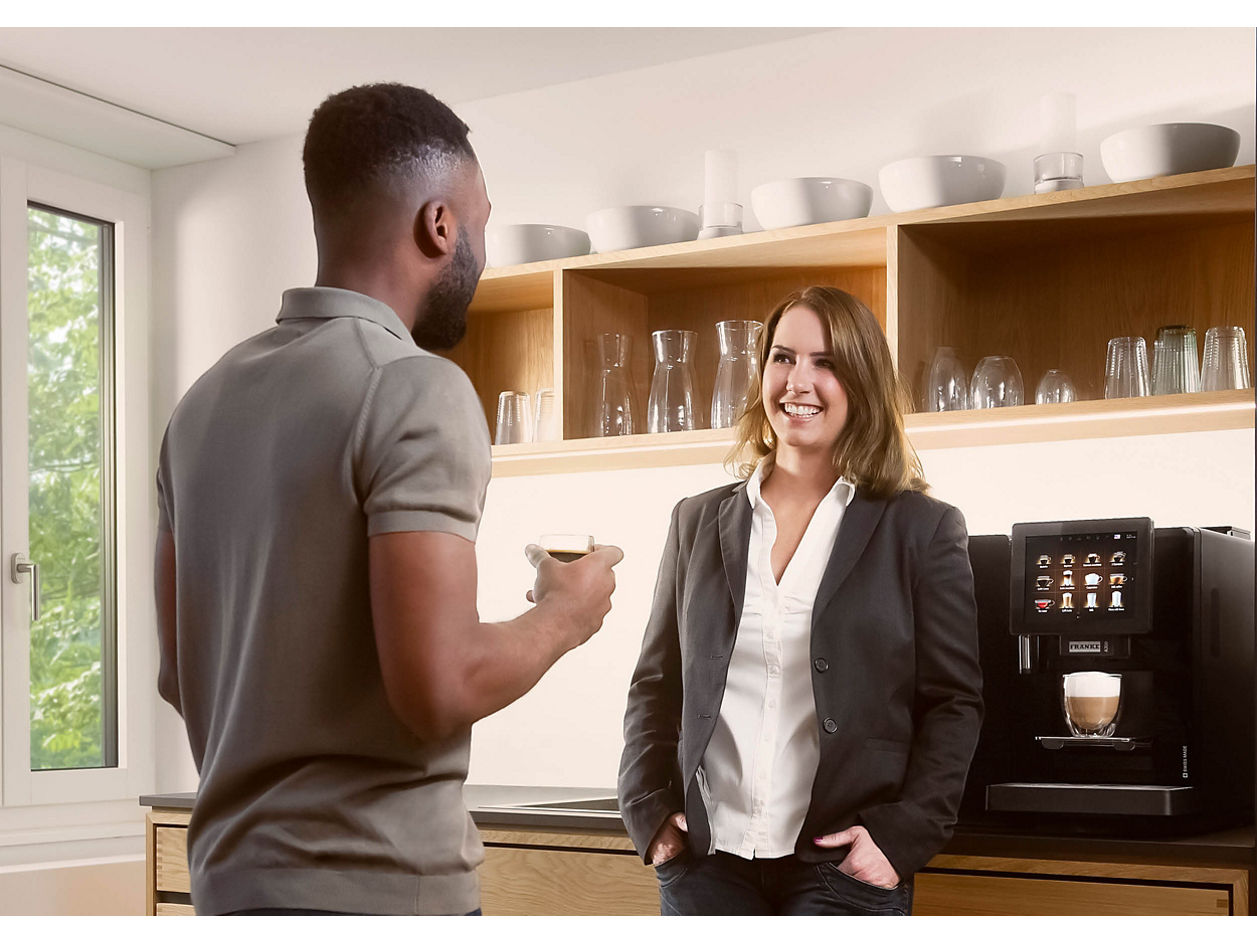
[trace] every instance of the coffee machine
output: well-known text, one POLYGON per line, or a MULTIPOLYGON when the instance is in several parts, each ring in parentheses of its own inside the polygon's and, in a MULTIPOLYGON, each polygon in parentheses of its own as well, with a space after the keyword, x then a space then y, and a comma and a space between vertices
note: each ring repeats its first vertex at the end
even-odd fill
POLYGON ((972 536, 969 549, 975 580, 986 715, 960 814, 961 825, 1068 833, 1151 834, 1206 830, 1252 820, 1254 803, 1254 547, 1247 533, 1230 528, 1155 527, 1148 517, 1016 524, 1009 536, 972 536))

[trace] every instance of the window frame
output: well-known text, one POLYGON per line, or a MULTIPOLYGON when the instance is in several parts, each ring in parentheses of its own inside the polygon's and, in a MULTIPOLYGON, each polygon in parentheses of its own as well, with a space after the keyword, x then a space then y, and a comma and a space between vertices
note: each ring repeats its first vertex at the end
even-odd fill
POLYGON ((154 527, 149 388, 148 256, 149 225, 147 200, 143 196, 0 155, 0 319, 0 371, 26 373, 27 213, 31 203, 113 224, 114 236, 114 312, 111 398, 114 406, 114 508, 117 713, 117 766, 106 768, 31 771, 30 766, 30 680, 29 587, 9 579, 7 557, 30 546, 25 484, 8 488, 5 482, 27 480, 25 383, 19 395, 5 395, 0 403, 0 532, 4 555, 0 610, 0 805, 6 807, 133 799, 155 787, 155 619, 152 602, 151 568, 154 527))

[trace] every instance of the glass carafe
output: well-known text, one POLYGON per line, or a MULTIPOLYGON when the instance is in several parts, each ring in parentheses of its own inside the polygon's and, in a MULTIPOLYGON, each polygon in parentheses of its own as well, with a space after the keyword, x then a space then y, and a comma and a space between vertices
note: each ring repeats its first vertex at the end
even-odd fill
POLYGON ((696 332, 687 330, 664 330, 652 332, 652 340, 656 359, 648 404, 648 428, 650 432, 665 432, 695 429, 694 384, 691 360, 696 343, 696 332))
POLYGON ((628 372, 631 339, 629 335, 617 333, 602 333, 597 340, 601 367, 600 372, 598 397, 595 411, 593 435, 598 437, 634 434, 631 397, 631 388, 628 372))
POLYGON ((748 397, 757 379, 757 357, 759 341, 763 326, 760 322, 747 320, 727 320, 716 324, 720 354, 711 409, 711 428, 728 428, 734 425, 747 404, 748 397))

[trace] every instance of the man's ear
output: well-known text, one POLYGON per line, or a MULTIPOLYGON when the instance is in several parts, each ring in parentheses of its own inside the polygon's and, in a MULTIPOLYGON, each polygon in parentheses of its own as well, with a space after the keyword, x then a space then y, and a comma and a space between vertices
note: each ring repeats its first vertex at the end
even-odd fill
POLYGON ((457 240, 457 225, 451 208, 448 203, 438 200, 432 200, 422 205, 416 216, 414 226, 414 236, 416 244, 422 253, 429 258, 436 259, 454 253, 457 240))

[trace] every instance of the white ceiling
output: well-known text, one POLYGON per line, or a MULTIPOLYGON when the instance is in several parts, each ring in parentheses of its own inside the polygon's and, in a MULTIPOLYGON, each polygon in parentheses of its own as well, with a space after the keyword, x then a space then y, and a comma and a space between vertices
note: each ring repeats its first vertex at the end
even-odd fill
MULTIPOLYGON (((80 112, 87 108, 110 110, 118 122, 134 126, 137 113, 233 145, 302 132, 314 107, 330 93, 360 83, 394 80, 426 88, 450 105, 781 40, 820 30, 800 28, 188 28, 0 28, 0 76, 7 84, 0 98, 0 122, 76 144, 108 153, 123 145, 82 126, 81 115, 49 116, 49 108, 80 112)), ((152 157, 142 166, 167 165, 178 158, 152 157)), ((133 127, 112 137, 135 136, 133 127)))

